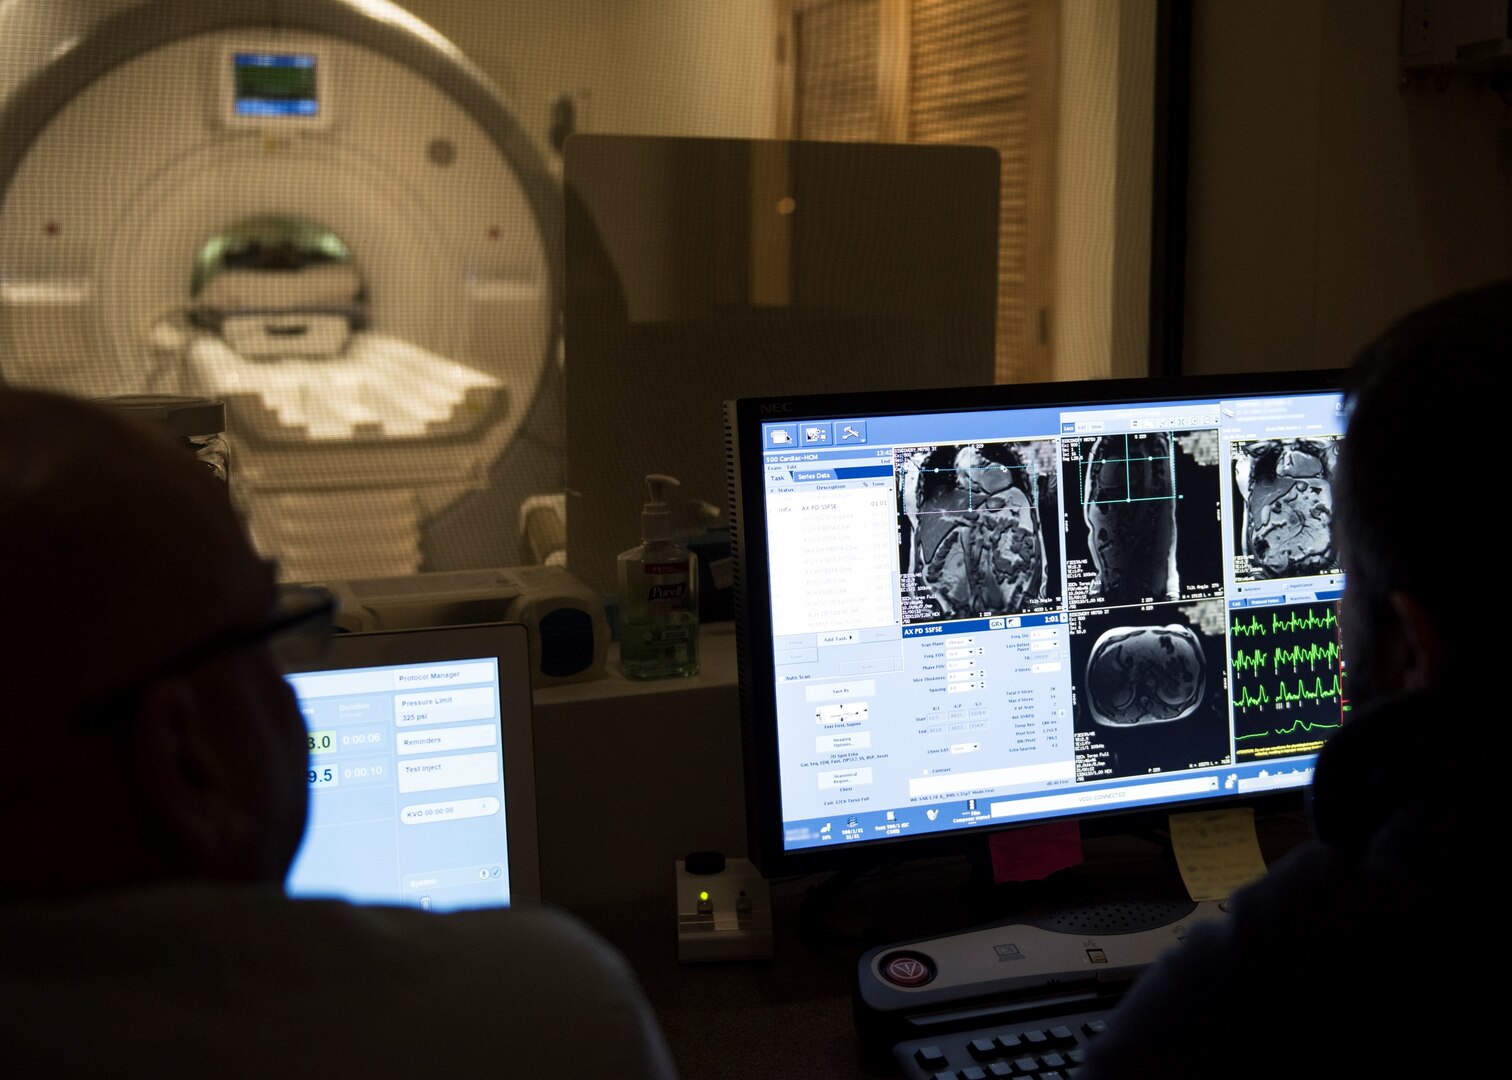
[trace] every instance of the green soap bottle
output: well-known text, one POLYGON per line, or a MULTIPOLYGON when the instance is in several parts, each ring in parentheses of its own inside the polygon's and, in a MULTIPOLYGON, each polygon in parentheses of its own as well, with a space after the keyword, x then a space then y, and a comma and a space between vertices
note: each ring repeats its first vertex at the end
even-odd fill
POLYGON ((666 497, 668 489, 680 486, 677 478, 653 473, 645 478, 648 496, 641 515, 641 544, 618 555, 617 569, 620 598, 620 666, 624 675, 635 680, 690 676, 698 673, 699 581, 697 554, 671 541, 672 516, 666 497))

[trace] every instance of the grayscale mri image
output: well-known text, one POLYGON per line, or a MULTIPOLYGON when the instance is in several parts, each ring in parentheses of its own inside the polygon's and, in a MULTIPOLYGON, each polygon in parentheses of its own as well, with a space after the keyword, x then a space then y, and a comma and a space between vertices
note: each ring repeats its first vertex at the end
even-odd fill
POLYGON ((1095 724, 1120 727, 1176 721, 1191 715, 1200 706, 1207 681, 1206 665, 1199 639, 1191 629, 1178 623, 1159 626, 1124 626, 1107 629, 1094 643, 1087 661, 1084 682, 1089 713, 1095 724))
POLYGON ((1235 515, 1235 580, 1244 581, 1296 577, 1338 572, 1339 567, 1332 537, 1332 484, 1340 439, 1333 437, 1235 442, 1231 448, 1235 515))
POLYGON ((1059 580, 1052 572, 1059 560, 1059 530, 1045 528, 1058 514, 1054 440, 1023 440, 899 448, 894 462, 899 481, 900 574, 903 622, 1013 614, 1051 609, 1059 605, 1059 580))
POLYGON ((1076 680, 1076 744, 1079 780, 1179 770, 1230 761, 1224 682, 1225 646, 1222 599, 1217 599, 1072 614, 1071 663, 1076 680))
POLYGON ((1219 468, 1216 432, 1140 432, 1067 440, 1064 452, 1068 501, 1066 531, 1068 598, 1071 606, 1136 604, 1219 595, 1222 588, 1219 509, 1219 468))
POLYGON ((1241 582, 1273 578, 1304 578, 1315 573, 1338 573, 1338 556, 1334 549, 1334 472, 1338 462, 1339 438, 1319 439, 1274 439, 1234 443, 1231 453, 1234 464, 1234 578, 1241 582))

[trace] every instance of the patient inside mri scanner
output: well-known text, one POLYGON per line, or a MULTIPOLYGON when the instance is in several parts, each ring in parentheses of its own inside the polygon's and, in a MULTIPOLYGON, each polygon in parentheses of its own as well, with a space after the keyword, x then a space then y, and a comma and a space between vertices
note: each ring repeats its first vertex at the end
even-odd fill
POLYGON ((298 218, 258 217, 240 223, 205 243, 194 270, 188 334, 183 353, 186 380, 195 392, 224 400, 247 434, 268 441, 424 438, 470 430, 503 387, 498 379, 398 337, 369 328, 368 300, 362 275, 347 246, 332 232, 298 218))

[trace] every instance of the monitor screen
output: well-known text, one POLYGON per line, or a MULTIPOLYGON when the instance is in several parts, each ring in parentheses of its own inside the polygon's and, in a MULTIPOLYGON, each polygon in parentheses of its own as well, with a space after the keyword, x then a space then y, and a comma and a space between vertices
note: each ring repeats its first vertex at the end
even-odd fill
POLYGON ((989 831, 1071 818, 1113 826, 1119 816, 1299 798, 1320 745, 1345 712, 1337 612, 1344 581, 1332 541, 1330 488, 1345 420, 1339 372, 1320 371, 734 400, 725 406, 732 470, 738 644, 751 854, 768 876, 961 849, 989 831))
POLYGON ((317 57, 307 53, 270 53, 236 52, 232 57, 234 84, 234 114, 239 117, 313 117, 319 115, 320 105, 317 90, 317 57))
POLYGON ((338 634, 327 656, 286 677, 307 724, 309 815, 305 837, 285 882, 290 896, 339 898, 358 903, 408 905, 435 911, 515 906, 539 895, 528 633, 521 624, 492 623, 338 634))

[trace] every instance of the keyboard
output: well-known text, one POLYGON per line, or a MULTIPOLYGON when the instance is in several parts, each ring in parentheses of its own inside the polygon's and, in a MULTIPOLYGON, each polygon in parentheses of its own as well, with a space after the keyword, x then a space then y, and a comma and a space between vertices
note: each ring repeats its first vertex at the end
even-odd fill
POLYGON ((1111 1011, 1109 1007, 950 1032, 898 1043, 892 1053, 901 1075, 908 1080, 994 1080, 998 1078, 1018 1078, 1022 1080, 1072 1080, 1079 1075, 1089 1042, 1104 1030, 1106 1018, 1111 1011))

